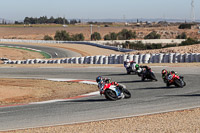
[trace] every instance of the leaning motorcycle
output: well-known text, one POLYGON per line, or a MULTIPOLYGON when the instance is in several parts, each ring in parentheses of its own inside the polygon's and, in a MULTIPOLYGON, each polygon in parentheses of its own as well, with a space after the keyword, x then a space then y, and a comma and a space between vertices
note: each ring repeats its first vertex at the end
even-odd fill
POLYGON ((102 93, 105 97, 106 99, 110 100, 115 101, 119 99, 127 99, 131 97, 131 93, 125 88, 123 86, 119 85, 115 86, 117 85, 111 85, 111 83, 107 84, 102 93))
POLYGON ((151 69, 149 70, 142 70, 140 76, 141 76, 141 80, 144 81, 146 80, 144 79, 148 79, 157 81, 157 79, 153 71, 151 69))
POLYGON ((171 85, 175 85, 176 87, 180 87, 181 88, 186 85, 186 81, 185 83, 184 78, 183 76, 179 76, 175 74, 171 75, 172 74, 168 75, 166 85, 168 87, 171 85))
POLYGON ((132 62, 134 61, 130 62, 124 62, 124 67, 126 68, 127 74, 131 74, 132 73, 136 74, 136 69, 135 68, 136 62, 132 62))

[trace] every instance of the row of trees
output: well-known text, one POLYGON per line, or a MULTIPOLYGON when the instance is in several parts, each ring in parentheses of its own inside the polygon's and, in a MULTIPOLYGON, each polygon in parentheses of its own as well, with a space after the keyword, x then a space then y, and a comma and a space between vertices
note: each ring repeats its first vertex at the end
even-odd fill
POLYGON ((85 39, 84 35, 82 33, 73 35, 70 36, 69 33, 64 30, 60 30, 62 31, 56 31, 54 38, 48 35, 45 35, 43 39, 46 40, 54 40, 54 39, 58 41, 84 41, 85 39))
POLYGON ((112 32, 104 36, 104 40, 127 40, 134 39, 138 36, 136 36, 136 32, 134 32, 131 30, 124 29, 118 33, 112 32))
MULTIPOLYGON (((112 33, 109 34, 104 36, 104 40, 129 40, 133 38, 136 38, 136 33, 131 31, 131 30, 128 31, 127 29, 123 29, 121 32, 117 33, 112 32, 112 33)), ((68 41, 83 41, 85 38, 83 34, 82 33, 73 35, 71 36, 64 30, 60 31, 57 31, 55 34, 54 38, 55 40, 68 41)), ((102 38, 100 34, 101 33, 95 32, 91 35, 91 40, 101 40, 102 38)), ((43 39, 46 40, 53 40, 53 38, 51 36, 47 35, 45 35, 43 39)))
MULTIPOLYGON (((51 23, 58 24, 72 24, 81 23, 81 20, 77 20, 73 19, 69 21, 66 19, 61 17, 55 18, 53 16, 49 18, 47 16, 43 16, 38 18, 29 17, 25 17, 24 22, 24 24, 53 24, 51 23)), ((16 21, 15 23, 17 24, 18 22, 16 21)))
MULTIPOLYGON (((124 29, 118 33, 112 32, 106 35, 105 35, 103 39, 106 40, 127 40, 134 39, 138 36, 136 36, 136 32, 131 31, 131 30, 124 29)), ((60 31, 57 31, 54 37, 55 40, 72 41, 83 41, 85 38, 83 34, 82 33, 73 35, 70 36, 69 33, 68 33, 64 30, 60 31)), ((154 31, 150 33, 143 38, 145 39, 160 39, 161 35, 156 33, 155 31, 154 31)), ((100 33, 96 32, 94 32, 91 36, 91 40, 101 40, 102 38, 100 33)), ((178 39, 187 39, 187 36, 185 32, 184 32, 176 37, 178 39)), ((44 38, 44 40, 53 40, 53 38, 47 35, 44 38)))

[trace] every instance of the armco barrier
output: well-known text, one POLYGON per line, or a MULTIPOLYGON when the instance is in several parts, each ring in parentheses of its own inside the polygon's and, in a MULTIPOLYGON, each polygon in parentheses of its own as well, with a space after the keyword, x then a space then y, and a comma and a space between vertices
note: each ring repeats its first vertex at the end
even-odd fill
POLYGON ((0 39, 0 42, 9 42, 24 43, 48 43, 52 44, 56 43, 63 44, 81 44, 94 46, 102 48, 109 49, 122 52, 130 52, 135 50, 132 49, 126 49, 122 48, 118 49, 120 48, 113 46, 108 46, 104 44, 98 44, 98 41, 53 41, 37 40, 26 40, 10 39, 0 39))
POLYGON ((124 61, 128 58, 131 60, 135 61, 135 62, 140 64, 145 63, 180 63, 187 62, 185 63, 194 62, 200 62, 200 53, 188 53, 184 54, 176 53, 160 53, 158 54, 149 54, 131 55, 115 55, 113 54, 109 56, 100 55, 94 56, 79 57, 75 57, 63 59, 50 60, 38 59, 19 60, 6 60, 5 59, 4 64, 61 64, 65 63, 72 64, 123 64, 124 61))

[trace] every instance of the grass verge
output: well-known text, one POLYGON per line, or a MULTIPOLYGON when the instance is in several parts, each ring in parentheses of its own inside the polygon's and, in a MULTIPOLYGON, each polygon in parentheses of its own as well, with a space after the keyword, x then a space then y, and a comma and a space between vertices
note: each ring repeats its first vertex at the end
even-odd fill
POLYGON ((13 48, 23 50, 34 52, 38 52, 39 53, 45 57, 47 59, 51 58, 51 54, 50 56, 48 53, 41 51, 37 51, 29 49, 18 47, 2 46, 0 46, 1 47, 9 48, 13 48))

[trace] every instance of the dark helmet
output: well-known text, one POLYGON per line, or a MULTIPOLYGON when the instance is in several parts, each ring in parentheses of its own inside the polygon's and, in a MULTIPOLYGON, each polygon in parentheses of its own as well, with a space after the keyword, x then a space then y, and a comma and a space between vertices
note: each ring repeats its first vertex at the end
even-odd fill
POLYGON ((165 69, 164 68, 161 72, 163 76, 164 75, 167 74, 167 70, 165 69))
POLYGON ((175 71, 171 71, 172 74, 175 74, 175 71))
POLYGON ((103 80, 102 76, 98 76, 97 78, 96 76, 96 82, 98 83, 102 81, 103 80))

